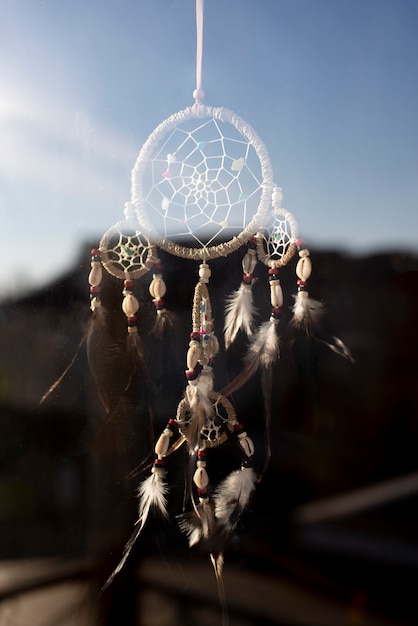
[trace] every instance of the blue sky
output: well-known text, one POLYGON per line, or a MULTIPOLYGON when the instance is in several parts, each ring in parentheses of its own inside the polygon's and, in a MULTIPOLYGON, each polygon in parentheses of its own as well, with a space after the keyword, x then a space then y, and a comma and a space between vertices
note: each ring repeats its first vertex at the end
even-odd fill
MULTIPOLYGON (((389 250, 418 251, 418 1, 407 0, 206 0, 204 18, 203 86, 206 93, 205 104, 229 108, 248 121, 265 142, 273 165, 275 182, 284 188, 284 206, 295 215, 300 233, 314 247, 363 254, 389 250)), ((0 0, 0 213, 3 238, 0 294, 43 285, 73 265, 83 244, 96 239, 122 217, 124 204, 130 197, 130 174, 138 153, 151 131, 168 116, 192 104, 196 65, 195 0, 0 0)))

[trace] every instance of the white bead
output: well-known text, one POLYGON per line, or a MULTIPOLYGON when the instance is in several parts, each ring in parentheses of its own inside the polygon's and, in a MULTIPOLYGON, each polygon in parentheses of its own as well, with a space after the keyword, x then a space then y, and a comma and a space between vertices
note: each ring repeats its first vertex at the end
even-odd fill
POLYGON ((296 269, 296 274, 300 280, 306 281, 310 278, 312 270, 312 264, 310 258, 307 256, 305 256, 300 258, 297 264, 296 269))
POLYGON ((124 298, 122 305, 122 309, 126 316, 130 317, 135 315, 139 308, 139 303, 136 297, 129 293, 127 293, 124 298))
POLYGON ((275 281, 271 281, 270 283, 271 301, 271 306, 274 307, 281 307, 283 304, 283 292, 279 281, 277 280, 275 281))
POLYGON ((92 312, 96 312, 94 311, 101 306, 101 301, 97 297, 93 297, 90 304, 90 308, 92 312))
POLYGON ((151 282, 149 287, 149 291, 151 295, 154 299, 162 299, 166 292, 166 285, 161 275, 156 275, 151 282))
POLYGON ((170 444, 170 439, 168 435, 164 433, 162 433, 159 438, 155 446, 155 454, 163 456, 166 454, 170 444))
POLYGON ((206 283, 209 282, 209 279, 211 275, 211 271, 208 264, 204 263, 202 263, 199 268, 199 274, 200 282, 206 283))
POLYGON ((248 436, 244 436, 239 438, 239 442, 244 451, 246 455, 250 457, 253 456, 255 448, 254 447, 253 441, 248 436))
POLYGON ((194 370, 195 367, 202 355, 202 350, 200 345, 193 341, 188 345, 190 345, 189 349, 187 353, 187 366, 188 370, 194 370))
POLYGON ((92 262, 91 265, 91 270, 88 279, 89 284, 92 286, 99 286, 102 280, 102 267, 100 262, 92 262))
POLYGON ((281 207, 281 203, 283 198, 282 188, 279 187, 275 187, 272 194, 272 202, 274 207, 279 208, 281 207))
POLYGON ((203 100, 205 96, 205 93, 203 89, 195 89, 193 92, 193 98, 196 100, 203 100))
POLYGON ((199 489, 205 488, 209 483, 209 478, 207 473, 205 469, 203 468, 197 468, 196 472, 194 473, 193 480, 196 485, 199 489))
POLYGON ((254 250, 249 250, 244 256, 242 262, 242 266, 244 274, 248 275, 252 275, 256 266, 257 262, 256 251, 254 250))

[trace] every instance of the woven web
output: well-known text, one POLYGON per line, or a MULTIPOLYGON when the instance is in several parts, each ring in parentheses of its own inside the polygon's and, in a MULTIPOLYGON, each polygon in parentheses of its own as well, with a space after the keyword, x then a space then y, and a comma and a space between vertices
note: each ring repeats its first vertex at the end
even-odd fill
POLYGON ((265 256, 263 260, 267 265, 272 261, 279 265, 284 265, 293 254, 295 250, 296 228, 296 224, 291 214, 283 209, 280 209, 273 212, 269 222, 257 235, 259 244, 265 256))
POLYGON ((216 119, 191 120, 173 128, 149 164, 145 179, 143 199, 147 215, 153 226, 163 237, 184 245, 212 246, 228 240, 243 230, 257 212, 262 192, 262 172, 259 158, 253 146, 239 130, 231 125, 216 119))
POLYGON ((134 230, 122 230, 119 224, 113 227, 103 236, 99 246, 102 254, 102 258, 104 266, 110 273, 119 278, 123 278, 129 276, 133 278, 141 276, 149 270, 155 258, 154 248, 150 244, 148 240, 140 231, 134 230))

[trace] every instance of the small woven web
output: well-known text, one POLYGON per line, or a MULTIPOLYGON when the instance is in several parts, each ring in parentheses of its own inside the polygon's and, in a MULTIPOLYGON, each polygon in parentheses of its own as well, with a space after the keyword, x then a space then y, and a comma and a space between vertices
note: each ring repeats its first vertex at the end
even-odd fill
POLYGON ((262 192, 262 174, 260 161, 253 146, 239 130, 230 124, 212 118, 205 121, 191 120, 173 128, 149 165, 144 187, 149 189, 143 196, 146 212, 154 227, 163 237, 183 245, 211 246, 230 239, 243 230, 257 212, 262 192))
POLYGON ((131 231, 120 230, 119 223, 106 232, 101 241, 99 246, 102 254, 103 263, 108 271, 116 277, 121 278, 129 276, 133 278, 141 276, 149 270, 155 258, 154 248, 140 231, 131 231))
POLYGON ((297 236, 296 229, 296 224, 291 214, 283 209, 279 209, 274 212, 269 223, 257 234, 259 249, 263 250, 263 260, 267 265, 272 261, 277 265, 284 265, 295 252, 295 241, 297 236))

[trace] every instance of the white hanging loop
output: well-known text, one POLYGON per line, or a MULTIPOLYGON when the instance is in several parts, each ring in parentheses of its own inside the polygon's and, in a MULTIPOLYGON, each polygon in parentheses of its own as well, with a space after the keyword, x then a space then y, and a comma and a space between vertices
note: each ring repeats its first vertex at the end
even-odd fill
POLYGON ((203 22, 204 4, 204 0, 196 0, 196 25, 197 37, 196 60, 196 88, 193 93, 196 103, 197 104, 204 99, 205 94, 202 88, 202 68, 203 46, 203 22))

